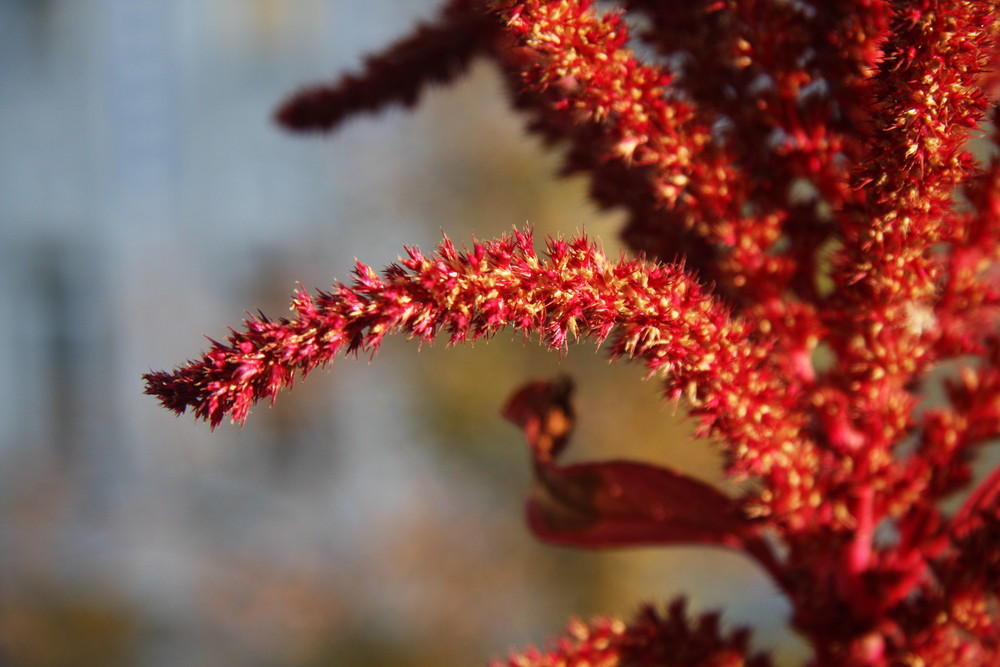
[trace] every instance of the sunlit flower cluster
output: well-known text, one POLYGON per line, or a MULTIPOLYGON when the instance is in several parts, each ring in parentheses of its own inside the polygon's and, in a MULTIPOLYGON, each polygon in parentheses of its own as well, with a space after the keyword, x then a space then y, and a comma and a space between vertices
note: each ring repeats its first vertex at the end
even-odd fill
MULTIPOLYGON (((306 89, 283 104, 277 118, 293 130, 330 130, 352 114, 416 101, 423 86, 457 77, 474 56, 492 59, 508 81, 513 106, 525 113, 528 130, 565 149, 565 173, 587 173, 594 202, 629 214, 622 235, 634 255, 612 260, 584 235, 549 240, 540 254, 529 229, 459 250, 447 237, 431 256, 416 249, 380 273, 359 262, 353 280, 327 292, 295 294, 291 319, 253 318, 203 355, 174 371, 147 374, 147 391, 176 413, 189 409, 215 426, 227 417, 242 424, 253 405, 341 354, 375 353, 386 334, 457 344, 512 329, 561 352, 578 339, 604 343, 613 358, 637 360, 661 380, 664 398, 685 402, 703 434, 718 443, 730 478, 751 481, 736 499, 674 471, 622 460, 562 466, 557 460, 574 426, 570 382, 531 382, 514 395, 504 414, 523 428, 534 455, 535 488, 527 506, 530 528, 543 540, 580 547, 697 543, 738 549, 762 565, 793 606, 792 626, 812 645, 816 665, 1000 665, 1000 469, 974 480, 971 463, 1000 433, 1000 134, 994 133, 976 158, 969 140, 987 137, 994 64, 1000 61, 1000 8, 981 0, 625 0, 606 12, 586 0, 452 0, 439 17, 335 85, 306 89), (971 488, 957 511, 947 513, 941 502, 971 488), (942 384, 944 399, 930 404, 926 387, 942 384)), ((768 658, 750 655, 745 633, 720 634, 715 616, 689 623, 676 603, 663 618, 646 609, 633 620, 577 624, 551 651, 533 650, 510 658, 508 665, 766 665, 768 658)))

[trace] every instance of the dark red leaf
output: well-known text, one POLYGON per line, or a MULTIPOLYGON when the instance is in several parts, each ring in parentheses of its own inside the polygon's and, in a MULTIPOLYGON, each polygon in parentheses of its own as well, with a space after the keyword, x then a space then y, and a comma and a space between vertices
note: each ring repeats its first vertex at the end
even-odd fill
POLYGON ((536 464, 536 480, 527 508, 528 522, 535 535, 546 542, 583 547, 602 547, 681 543, 709 544, 739 548, 755 531, 743 517, 734 501, 707 484, 665 468, 627 461, 610 461, 562 467, 541 461, 536 464))
POLYGON ((522 428, 534 455, 535 481, 527 507, 528 522, 534 533, 543 541, 582 547, 604 547, 648 544, 693 543, 740 547, 757 534, 752 525, 743 518, 737 503, 709 485, 668 469, 635 462, 615 461, 559 466, 554 460, 566 446, 574 424, 575 413, 571 400, 573 388, 570 378, 561 377, 553 381, 535 381, 525 385, 512 396, 503 411, 505 417, 522 428))

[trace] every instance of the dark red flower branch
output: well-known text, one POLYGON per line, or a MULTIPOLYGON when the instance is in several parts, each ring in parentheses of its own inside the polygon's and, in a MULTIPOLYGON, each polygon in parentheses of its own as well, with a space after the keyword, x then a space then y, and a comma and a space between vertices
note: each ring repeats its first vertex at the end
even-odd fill
POLYGON ((283 103, 275 113, 276 120, 288 129, 300 132, 333 130, 348 118, 360 113, 372 113, 392 104, 413 106, 427 85, 445 83, 462 74, 473 58, 487 50, 498 33, 496 20, 485 11, 485 0, 452 0, 443 10, 438 21, 421 26, 413 35, 401 41, 389 52, 368 58, 362 74, 347 74, 333 85, 318 85, 304 89, 283 103))
POLYGON ((521 49, 505 63, 520 107, 531 114, 534 129, 553 141, 569 141, 566 171, 592 171, 595 194, 604 205, 625 205, 636 219, 650 220, 668 217, 656 236, 671 235, 660 257, 671 258, 683 254, 695 271, 714 271, 712 243, 734 244, 730 229, 718 229, 711 222, 730 218, 740 208, 739 193, 733 190, 726 198, 699 196, 717 190, 723 182, 736 183, 731 162, 710 136, 712 118, 700 117, 691 103, 670 94, 671 73, 661 66, 640 61, 628 47, 628 28, 618 15, 599 16, 590 9, 590 3, 498 2, 500 13, 521 49))
POLYGON ((996 469, 969 498, 953 519, 950 539, 938 541, 938 554, 930 563, 936 586, 923 581, 919 587, 924 603, 915 609, 904 607, 895 611, 900 626, 911 628, 906 643, 928 660, 927 664, 958 665, 991 665, 1000 653, 1000 621, 996 606, 1000 588, 996 574, 1000 569, 1000 469, 996 469))

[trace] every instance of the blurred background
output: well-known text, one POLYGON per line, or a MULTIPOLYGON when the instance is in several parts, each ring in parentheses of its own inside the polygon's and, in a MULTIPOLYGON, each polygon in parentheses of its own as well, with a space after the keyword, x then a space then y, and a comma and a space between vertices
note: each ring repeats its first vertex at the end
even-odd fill
POLYGON ((617 256, 618 214, 600 214, 587 203, 584 182, 553 178, 559 160, 522 134, 491 66, 480 62, 461 83, 426 95, 417 110, 357 119, 331 137, 294 137, 269 122, 275 104, 304 84, 331 80, 436 12, 430 0, 0 0, 0 559, 0 665, 206 666, 475 665, 560 633, 568 619, 605 613, 627 617, 643 602, 662 603, 685 592, 694 611, 725 607, 724 622, 758 627, 756 646, 791 661, 800 645, 782 633, 787 609, 762 573, 738 554, 692 548, 640 549, 595 553, 549 547, 532 540, 521 519, 530 482, 528 454, 519 432, 498 416, 506 397, 526 380, 568 373, 577 379, 580 420, 570 459, 625 457, 666 463, 718 484, 718 460, 708 445, 697 442, 637 366, 612 366, 588 343, 561 357, 509 336, 458 349, 391 339, 376 359, 344 360, 281 397, 273 410, 260 405, 243 429, 174 417, 142 394, 141 373, 182 364, 256 308, 284 316, 296 282, 318 289, 348 275, 356 257, 378 268, 395 260, 405 243, 432 249, 444 231, 461 243, 529 223, 539 235, 585 229, 617 256))

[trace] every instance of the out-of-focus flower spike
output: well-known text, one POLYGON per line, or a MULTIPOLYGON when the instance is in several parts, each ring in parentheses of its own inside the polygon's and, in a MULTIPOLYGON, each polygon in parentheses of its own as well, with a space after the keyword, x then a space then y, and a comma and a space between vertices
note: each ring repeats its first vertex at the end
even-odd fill
POLYGON ((665 615, 650 606, 642 608, 630 622, 615 619, 603 618, 586 623, 578 620, 570 623, 565 635, 554 640, 544 649, 533 649, 490 663, 490 667, 613 667, 619 665, 674 665, 686 667, 769 667, 773 664, 766 654, 749 652, 750 632, 742 627, 724 633, 718 615, 709 613, 694 619, 687 617, 685 600, 678 598, 668 605, 665 615))
MULTIPOLYGON (((706 192, 728 174, 728 165, 711 151, 710 123, 698 117, 692 105, 666 93, 672 75, 663 67, 641 61, 626 46, 629 30, 618 14, 598 16, 588 0, 507 2, 494 3, 521 49, 499 53, 509 73, 518 105, 528 111, 533 119, 532 128, 551 141, 570 141, 566 172, 585 170, 593 172, 593 193, 604 206, 625 205, 635 218, 646 218, 674 210, 679 218, 676 237, 663 242, 673 253, 686 254, 697 264, 702 257, 685 237, 693 231, 696 218, 716 205, 726 208, 729 204, 720 197, 702 199, 687 187, 705 185, 706 192)), ((716 218, 703 214, 702 220, 716 218)))
POLYGON ((377 111, 391 104, 414 105, 426 85, 444 83, 461 74, 473 58, 489 49, 497 31, 497 21, 487 10, 485 0, 451 0, 436 22, 422 25, 417 31, 383 53, 369 58, 361 75, 344 75, 336 84, 316 86, 302 90, 283 103, 275 113, 275 120, 286 128, 299 132, 333 130, 348 118, 361 113, 377 111))

